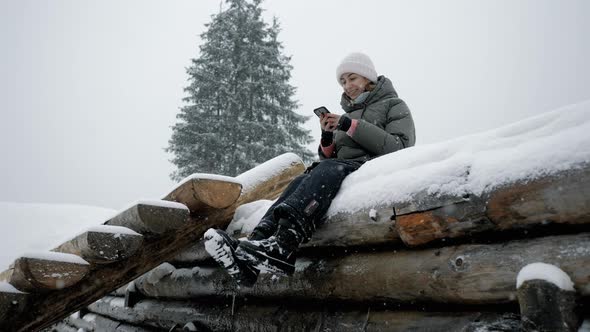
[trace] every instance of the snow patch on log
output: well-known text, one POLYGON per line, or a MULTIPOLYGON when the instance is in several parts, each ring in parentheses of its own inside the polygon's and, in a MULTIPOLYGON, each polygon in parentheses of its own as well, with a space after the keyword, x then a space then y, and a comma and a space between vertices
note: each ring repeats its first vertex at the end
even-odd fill
POLYGON ((100 225, 96 226, 95 226, 88 228, 88 232, 106 233, 110 233, 116 235, 114 236, 121 235, 134 235, 138 236, 142 235, 128 228, 120 226, 100 225))
POLYGON ((234 235, 251 233, 258 224, 268 209, 274 202, 269 200, 260 200, 241 205, 237 208, 233 218, 226 230, 227 234, 234 235))
POLYGON ((460 197, 465 194, 481 195, 505 184, 531 180, 563 171, 579 168, 590 162, 590 100, 586 102, 569 106, 483 133, 459 138, 440 143, 416 146, 379 157, 367 162, 357 171, 347 177, 327 213, 328 218, 340 212, 354 212, 375 206, 390 205, 399 205, 413 200, 416 193, 426 193, 430 195, 442 196, 447 195, 460 197), (560 149, 548 149, 547 146, 560 146, 560 149))
POLYGON ((0 281, 0 293, 6 293, 21 294, 25 294, 17 289, 9 283, 0 281))
POLYGON ((61 262, 68 263, 84 265, 90 265, 87 261, 76 255, 63 253, 39 251, 35 251, 33 252, 29 252, 22 255, 21 257, 25 258, 29 258, 41 260, 61 262))
POLYGON ((529 280, 544 280, 549 282, 566 291, 574 291, 574 285, 570 277, 561 269, 554 265, 543 263, 533 263, 527 265, 521 269, 517 276, 517 281, 516 288, 518 289, 525 282, 529 280))
POLYGON ((175 184, 175 188, 180 187, 184 184, 190 181, 195 180, 212 180, 226 182, 230 182, 238 184, 241 184, 241 182, 235 178, 233 177, 214 174, 204 173, 195 173, 190 175, 182 180, 176 185, 175 184))
MULTIPOLYGON (((114 307, 121 308, 125 308, 125 303, 124 298, 118 297, 114 297, 106 296, 101 299, 93 303, 95 304, 99 304, 103 303, 109 306, 114 307)), ((83 316, 86 317, 87 315, 83 316)))
POLYGON ((146 274, 146 278, 145 280, 149 283, 153 285, 157 283, 163 278, 173 273, 176 269, 174 266, 168 263, 163 263, 146 274))
POLYGON ((130 207, 141 204, 161 207, 175 209, 189 210, 187 206, 181 203, 171 201, 161 200, 138 200, 133 204, 128 207, 130 207))
POLYGON ((239 175, 234 179, 241 183, 243 192, 247 192, 253 189, 258 184, 267 181, 275 176, 279 175, 284 169, 288 168, 294 164, 302 163, 301 158, 293 153, 286 153, 267 161, 239 175))
POLYGON ((165 208, 184 210, 189 211, 189 208, 185 205, 181 203, 172 201, 148 199, 142 199, 135 201, 128 204, 122 209, 114 213, 111 217, 106 220, 112 219, 118 215, 123 211, 126 211, 136 206, 144 205, 145 206, 151 206, 165 208))
POLYGON ((309 259, 305 258, 298 258, 295 263, 295 271, 298 272, 302 272, 306 270, 307 268, 313 264, 313 261, 309 259))

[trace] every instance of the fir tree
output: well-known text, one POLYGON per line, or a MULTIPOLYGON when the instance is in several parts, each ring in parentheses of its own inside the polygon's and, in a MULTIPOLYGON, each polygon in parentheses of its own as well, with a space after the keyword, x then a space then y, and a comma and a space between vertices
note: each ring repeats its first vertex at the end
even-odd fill
POLYGON ((261 19, 260 0, 226 0, 229 8, 212 17, 212 22, 206 25, 208 29, 201 36, 203 41, 198 58, 192 60, 192 64, 187 70, 190 85, 184 89, 188 96, 183 99, 185 103, 177 117, 178 121, 173 127, 173 133, 166 150, 174 155, 172 161, 178 168, 171 175, 172 179, 179 180, 195 172, 213 173, 234 176, 285 152, 294 152, 308 161, 314 156, 305 146, 311 139, 309 132, 301 127, 307 118, 294 112, 298 105, 293 99, 295 88, 288 83, 291 76, 290 58, 282 54, 282 45, 278 40, 279 26, 275 18, 270 26, 261 19))

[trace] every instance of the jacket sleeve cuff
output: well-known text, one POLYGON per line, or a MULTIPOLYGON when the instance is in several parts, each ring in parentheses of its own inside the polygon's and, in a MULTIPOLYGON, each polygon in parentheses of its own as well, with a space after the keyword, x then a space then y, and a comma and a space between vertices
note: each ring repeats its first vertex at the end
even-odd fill
POLYGON ((326 158, 331 158, 332 154, 333 153, 335 148, 335 144, 333 143, 328 146, 326 146, 320 145, 320 147, 322 152, 326 158))
POLYGON ((351 120, 351 124, 349 129, 346 132, 346 134, 350 137, 352 137, 354 134, 358 125, 358 120, 354 119, 355 120, 351 120))

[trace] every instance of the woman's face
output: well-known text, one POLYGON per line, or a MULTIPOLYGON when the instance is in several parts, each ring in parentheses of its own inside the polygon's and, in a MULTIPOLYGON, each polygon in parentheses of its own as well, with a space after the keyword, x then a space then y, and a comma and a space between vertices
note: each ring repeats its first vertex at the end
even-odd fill
POLYGON ((360 75, 353 73, 346 73, 341 76, 340 81, 345 93, 349 98, 354 99, 358 97, 359 95, 365 91, 365 87, 371 82, 368 79, 360 75))

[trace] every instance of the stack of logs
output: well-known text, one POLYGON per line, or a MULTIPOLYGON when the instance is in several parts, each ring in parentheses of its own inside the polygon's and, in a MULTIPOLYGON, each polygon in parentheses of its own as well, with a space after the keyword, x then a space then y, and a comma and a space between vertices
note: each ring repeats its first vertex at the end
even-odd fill
MULTIPOLYGON (((84 308, 163 263, 170 260, 201 239, 205 231, 211 227, 226 227, 231 220, 237 207, 255 200, 276 198, 294 177, 302 173, 305 168, 300 158, 293 154, 285 154, 267 162, 235 178, 203 174, 193 175, 181 183, 161 200, 137 203, 108 220, 102 225, 94 227, 49 251, 24 255, 15 260, 8 270, 0 273, 0 331, 37 331, 65 318, 69 315, 84 308)), ((110 326, 108 318, 98 317, 93 322, 100 322, 100 330, 108 331, 125 330, 125 326, 114 321, 110 326)), ((71 329, 64 325, 65 330, 71 329)))
MULTIPOLYGON (((240 288, 208 258, 201 243, 89 306, 81 312, 60 323, 58 330, 83 328, 96 331, 107 325, 125 331, 393 331, 515 331, 524 329, 519 312, 516 278, 520 270, 530 263, 543 262, 557 266, 571 277, 576 293, 579 316, 589 318, 590 269, 590 167, 583 167, 527 181, 506 184, 479 196, 473 195, 436 197, 418 192, 409 202, 395 202, 350 214, 337 214, 328 219, 299 253, 296 274, 290 278, 263 273, 253 288, 240 288)), ((562 325, 561 331, 576 331, 580 320, 562 325)), ((557 307, 571 317, 572 305, 557 307)), ((557 303, 559 299, 544 301, 557 303)), ((542 332, 544 326, 535 326, 542 332)))

